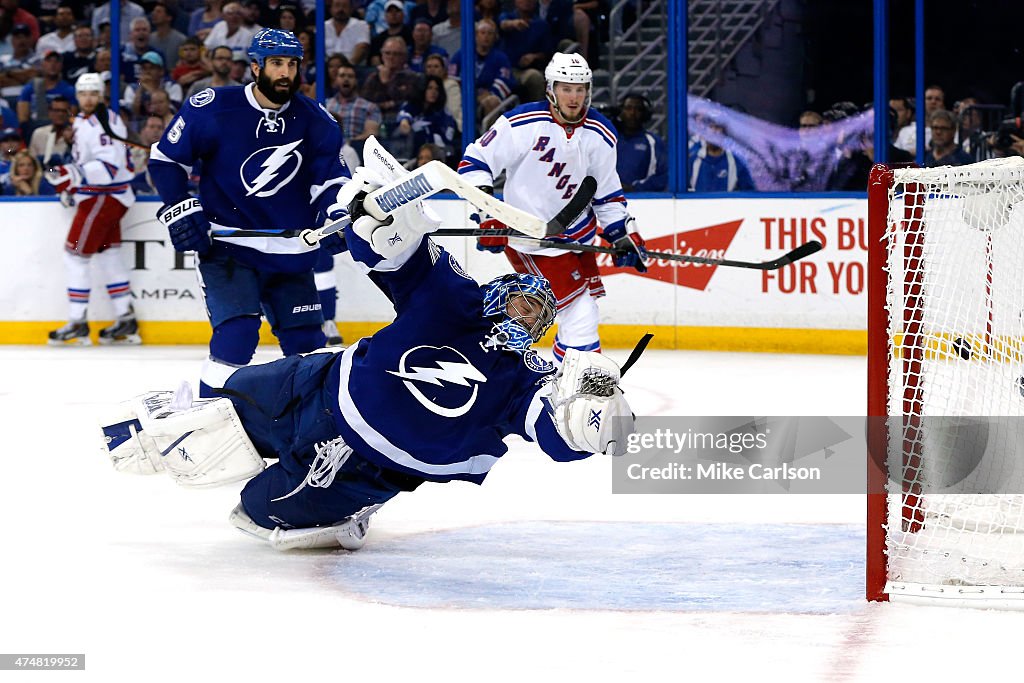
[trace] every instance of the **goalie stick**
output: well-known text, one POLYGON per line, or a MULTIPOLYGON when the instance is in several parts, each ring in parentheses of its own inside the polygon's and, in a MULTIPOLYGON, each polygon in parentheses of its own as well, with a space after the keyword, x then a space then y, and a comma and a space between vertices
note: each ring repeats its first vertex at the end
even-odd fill
MULTIPOLYGON (((763 270, 775 270, 812 255, 822 249, 822 244, 817 241, 810 241, 799 246, 795 249, 771 261, 759 262, 742 261, 727 259, 719 259, 663 252, 647 251, 648 258, 720 266, 763 270)), ((507 230, 486 230, 467 228, 443 228, 432 233, 438 237, 453 236, 506 236, 522 238, 507 230)), ((539 246, 565 250, 612 254, 618 253, 614 248, 538 239, 539 246)))
MULTIPOLYGON (((452 192, 503 223, 516 226, 508 229, 507 234, 538 239, 562 233, 571 222, 586 210, 596 191, 596 180, 589 175, 582 180, 576 193, 553 219, 545 221, 523 210, 516 208, 468 183, 456 172, 439 161, 433 161, 367 195, 362 206, 370 215, 379 220, 385 220, 389 213, 413 201, 419 201, 435 193, 448 190, 452 192)), ((299 237, 311 247, 329 235, 345 228, 350 222, 347 217, 317 229, 243 230, 219 229, 210 233, 215 237, 299 237)))

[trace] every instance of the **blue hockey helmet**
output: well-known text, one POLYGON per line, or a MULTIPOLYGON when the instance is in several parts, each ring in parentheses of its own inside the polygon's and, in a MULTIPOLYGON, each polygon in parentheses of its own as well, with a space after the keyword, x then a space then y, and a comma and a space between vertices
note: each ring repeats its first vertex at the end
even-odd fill
POLYGON ((301 60, 304 54, 302 46, 298 39, 290 31, 270 28, 261 30, 254 35, 247 53, 251 61, 255 61, 263 69, 266 57, 277 56, 294 57, 301 60))
POLYGON ((556 313, 556 301, 548 280, 543 277, 530 274, 514 273, 501 276, 482 286, 484 315, 488 317, 502 317, 496 326, 507 335, 506 347, 513 350, 524 351, 528 349, 542 337, 553 324, 556 313), (517 298, 521 296, 535 304, 530 311, 517 298))

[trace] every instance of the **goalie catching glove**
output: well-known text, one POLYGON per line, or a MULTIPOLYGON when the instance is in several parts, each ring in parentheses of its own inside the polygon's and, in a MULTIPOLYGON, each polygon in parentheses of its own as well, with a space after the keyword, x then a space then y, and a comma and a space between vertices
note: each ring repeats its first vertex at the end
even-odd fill
POLYGON ((569 446, 578 451, 607 454, 617 456, 626 453, 627 439, 635 428, 635 418, 619 387, 620 371, 615 363, 599 353, 568 349, 562 364, 552 384, 550 399, 556 430, 569 446))

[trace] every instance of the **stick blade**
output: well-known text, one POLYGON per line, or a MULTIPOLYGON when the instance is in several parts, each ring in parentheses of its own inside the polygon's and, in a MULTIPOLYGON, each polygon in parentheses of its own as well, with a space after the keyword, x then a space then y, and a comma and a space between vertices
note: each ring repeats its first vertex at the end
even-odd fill
POLYGON ((783 266, 793 262, 798 261, 822 250, 823 246, 819 241, 809 241, 793 250, 782 257, 780 261, 784 261, 783 266))
POLYGON ((547 225, 546 236, 553 236, 561 233, 580 215, 585 211, 592 201, 596 191, 597 185, 596 178, 587 175, 581 182, 576 193, 572 198, 547 225))

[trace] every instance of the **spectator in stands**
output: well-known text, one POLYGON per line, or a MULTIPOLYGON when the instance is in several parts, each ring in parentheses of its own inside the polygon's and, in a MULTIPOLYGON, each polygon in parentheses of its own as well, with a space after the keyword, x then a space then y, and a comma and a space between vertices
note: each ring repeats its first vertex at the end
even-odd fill
POLYGON ((100 73, 106 84, 105 100, 109 105, 110 97, 110 85, 111 71, 113 55, 109 48, 97 48, 94 60, 94 71, 100 73))
POLYGON ((984 129, 982 113, 977 98, 973 97, 966 97, 955 103, 953 112, 958 122, 957 134, 955 139, 964 151, 971 156, 974 161, 981 161, 984 147, 984 129))
POLYGON ((305 27, 305 17, 294 5, 282 5, 277 15, 279 28, 289 31, 296 35, 305 27))
POLYGON ((193 83, 207 76, 211 73, 204 65, 200 57, 202 45, 198 37, 190 36, 184 40, 178 50, 178 63, 171 73, 171 78, 182 87, 183 91, 187 91, 193 83))
POLYGON ((110 22, 102 22, 99 26, 98 31, 95 31, 97 49, 102 48, 111 49, 111 37, 110 22))
POLYGON ((0 131, 0 178, 8 177, 15 154, 23 148, 23 141, 16 128, 8 128, 0 131))
POLYGON ((255 33, 263 28, 259 21, 262 9, 262 6, 258 0, 246 0, 242 3, 243 7, 243 24, 246 28, 251 30, 255 33))
POLYGON ((7 100, 0 97, 0 130, 8 128, 17 128, 18 124, 16 113, 11 108, 7 106, 7 100))
MULTIPOLYGON (((710 140, 702 140, 699 145, 691 149, 688 155, 688 190, 699 192, 717 192, 754 191, 756 188, 748 168, 743 159, 710 140)), ((723 138, 728 134, 723 124, 713 119, 707 119, 707 127, 718 137, 723 138)))
POLYGON ((889 106, 896 116, 896 131, 894 136, 893 143, 896 147, 912 154, 916 153, 916 137, 915 104, 913 98, 905 97, 898 97, 889 100, 889 106))
MULTIPOLYGON (((495 23, 489 19, 482 19, 475 24, 475 38, 476 46, 475 53, 477 122, 481 120, 498 107, 504 99, 511 95, 516 84, 507 55, 494 47, 499 39, 495 23)), ((454 54, 448 68, 451 76, 459 76, 461 50, 454 54)))
POLYGON ((351 0, 330 0, 331 18, 324 24, 326 54, 342 53, 354 66, 364 63, 369 49, 370 35, 368 23, 353 16, 351 0))
POLYGON ((447 0, 447 19, 433 26, 432 32, 433 36, 432 41, 434 45, 442 49, 449 55, 455 54, 461 47, 461 25, 460 0, 447 0))
POLYGON ((972 163, 973 159, 955 142, 956 118, 950 111, 940 109, 932 112, 929 116, 928 121, 932 139, 930 151, 926 155, 924 161, 924 167, 951 166, 957 166, 972 163))
POLYGON ((23 25, 28 27, 31 39, 31 45, 35 46, 41 35, 39 24, 35 16, 29 11, 20 7, 18 0, 0 0, 0 17, 11 26, 23 25))
POLYGON ((434 76, 441 79, 444 85, 446 97, 446 110, 454 119, 458 130, 462 131, 462 105, 460 82, 448 75, 448 64, 447 59, 439 54, 433 54, 426 58, 424 65, 424 72, 426 76, 434 76))
MULTIPOLYGON (((538 14, 546 23, 555 46, 555 51, 562 51, 570 46, 567 44, 575 40, 576 32, 574 21, 574 9, 572 0, 538 0, 538 14)), ((582 15, 581 22, 588 19, 581 8, 579 11, 582 15)), ((585 32, 589 33, 589 25, 582 27, 585 32)))
POLYGON ((599 62, 598 42, 602 31, 607 31, 606 15, 608 10, 607 0, 573 0, 573 18, 576 40, 579 45, 575 52, 584 56, 592 67, 596 69, 599 62))
POLYGON ((217 22, 211 30, 204 41, 207 50, 224 45, 234 49, 247 50, 256 31, 244 25, 244 8, 237 2, 230 2, 223 6, 221 21, 217 22))
POLYGON ((75 17, 71 5, 61 4, 56 10, 54 17, 55 30, 40 37, 36 45, 36 51, 40 54, 46 54, 49 50, 61 53, 71 52, 75 49, 74 30, 75 17))
POLYGON ((385 127, 392 126, 402 103, 420 97, 423 85, 423 76, 410 70, 407 65, 408 50, 405 41, 399 37, 387 38, 382 48, 382 64, 367 77, 362 89, 363 97, 379 105, 385 127))
POLYGON ((629 93, 622 99, 616 127, 618 132, 617 145, 617 170, 624 192, 660 192, 666 190, 668 168, 665 142, 655 133, 644 128, 652 116, 652 108, 648 99, 640 93, 629 93))
POLYGON ((404 3, 400 0, 387 0, 384 13, 385 21, 385 29, 375 34, 371 40, 368 54, 369 62, 373 67, 381 64, 381 49, 386 39, 394 37, 401 37, 407 45, 412 45, 412 31, 405 22, 404 3))
POLYGON ((301 75, 301 82, 305 84, 315 84, 316 80, 316 58, 315 33, 313 28, 308 27, 298 33, 297 37, 303 49, 303 56, 300 62, 298 71, 301 75))
MULTIPOLYGON (((40 196, 40 182, 42 178, 42 168, 38 160, 26 150, 17 151, 12 159, 7 181, 3 185, 3 195, 29 196, 40 196)), ((53 194, 52 190, 46 194, 53 194)))
POLYGON ((246 51, 238 49, 233 49, 230 75, 231 79, 244 85, 252 81, 250 62, 246 51))
MULTIPOLYGON (((371 0, 366 6, 365 12, 363 16, 370 29, 371 35, 376 35, 386 30, 387 26, 386 7, 388 0, 371 0)), ((405 16, 409 16, 410 11, 415 7, 415 2, 403 2, 403 12, 405 16)))
POLYGON ((172 71, 177 66, 179 49, 186 39, 185 35, 173 28, 173 15, 165 2, 157 2, 152 8, 150 15, 153 31, 150 37, 150 44, 165 57, 166 67, 172 71))
POLYGON ((269 28, 280 27, 280 12, 283 7, 287 6, 283 0, 264 0, 264 2, 255 2, 254 10, 256 14, 254 18, 254 24, 269 28))
POLYGON ((501 33, 504 38, 503 48, 513 68, 513 74, 519 85, 517 92, 524 101, 537 101, 544 98, 546 85, 543 72, 554 50, 552 38, 547 24, 537 13, 537 0, 515 0, 515 10, 501 15, 499 26, 501 33))
POLYGON ((445 149, 437 145, 430 143, 425 143, 418 150, 413 168, 417 168, 435 160, 439 160, 448 163, 445 149))
POLYGON ((129 115, 126 119, 129 130, 137 131, 144 123, 146 116, 149 112, 151 98, 156 92, 164 91, 175 105, 180 105, 183 99, 181 88, 178 84, 166 78, 166 74, 162 57, 154 51, 149 51, 143 55, 140 61, 141 67, 141 74, 137 83, 130 84, 125 90, 120 103, 123 110, 122 115, 129 115))
MULTIPOLYGON (((164 122, 165 127, 170 124, 180 102, 174 103, 170 94, 164 89, 153 91, 150 95, 149 102, 147 108, 147 117, 156 116, 160 118, 164 122)), ((141 125, 146 125, 144 120, 141 125)))
POLYGON ((485 19, 492 21, 497 26, 502 9, 500 0, 476 0, 474 5, 475 13, 475 21, 479 21, 485 19))
POLYGON ((445 149, 445 162, 453 158, 456 149, 457 137, 459 132, 454 119, 445 109, 446 97, 443 81, 435 76, 427 76, 422 93, 417 99, 404 103, 397 117, 398 125, 398 134, 412 137, 412 149, 417 150, 427 143, 432 143, 445 149))
POLYGON ((68 163, 70 150, 72 103, 65 96, 59 95, 51 100, 48 107, 49 124, 38 127, 32 132, 29 147, 30 153, 48 167, 68 163))
POLYGON ((48 119, 48 111, 49 103, 60 94, 72 102, 75 98, 74 87, 61 79, 62 60, 60 53, 50 52, 43 59, 40 69, 40 75, 30 80, 22 89, 18 99, 16 110, 23 133, 29 134, 30 130, 48 119))
POLYGON ((142 71, 140 60, 143 55, 149 52, 157 52, 163 61, 164 56, 162 52, 153 47, 150 42, 151 30, 149 20, 143 16, 131 20, 131 30, 129 42, 123 45, 120 53, 121 57, 120 65, 122 77, 125 83, 129 83, 140 78, 142 71))
POLYGON ((798 121, 800 131, 816 128, 822 125, 823 121, 822 115, 815 111, 811 110, 806 110, 800 114, 798 121))
POLYGON ((86 25, 75 28, 73 35, 74 48, 70 51, 62 54, 62 78, 70 83, 74 83, 81 74, 95 70, 96 46, 95 36, 92 27, 86 25))
POLYGON ((204 8, 196 10, 191 14, 188 31, 188 35, 198 37, 201 41, 205 41, 213 27, 222 19, 222 8, 224 4, 224 0, 205 0, 205 4, 204 8))
POLYGON ((10 101, 19 96, 24 85, 36 76, 39 61, 32 47, 31 30, 26 24, 18 24, 13 27, 10 35, 12 47, 12 53, 0 56, 0 95, 10 101))
MULTIPOLYGON (((153 195, 157 194, 148 171, 149 150, 132 147, 131 152, 132 161, 136 174, 131 183, 133 189, 137 195, 153 195)), ((166 127, 165 121, 159 116, 151 115, 146 118, 145 123, 139 132, 139 143, 148 147, 159 141, 166 127)))
POLYGON ((428 19, 417 19, 412 30, 412 43, 409 49, 409 65, 412 70, 420 73, 424 73, 424 61, 428 57, 435 54, 447 58, 448 54, 443 49, 432 44, 432 27, 428 19))
POLYGON ((358 84, 355 68, 347 63, 338 68, 335 80, 336 94, 325 105, 327 110, 338 120, 345 141, 361 156, 365 140, 371 135, 378 135, 382 119, 380 107, 359 95, 358 84))
POLYGON ((936 111, 946 109, 944 89, 937 85, 927 86, 925 93, 925 110, 926 118, 930 121, 931 114, 936 111))
POLYGON ((412 10, 409 16, 409 23, 414 26, 419 21, 425 20, 432 27, 446 20, 448 17, 447 0, 427 0, 424 2, 421 0, 412 10))
POLYGON ((233 53, 231 49, 225 46, 215 48, 212 52, 210 61, 212 72, 210 76, 195 81, 189 89, 187 95, 189 97, 207 88, 213 88, 242 85, 231 77, 233 53))
MULTIPOLYGON (((132 22, 138 18, 145 18, 145 11, 141 6, 130 0, 122 0, 120 4, 120 33, 122 42, 132 33, 132 22)), ((97 7, 92 13, 91 22, 92 29, 98 37, 101 33, 101 25, 105 23, 109 25, 111 17, 109 1, 97 7)), ((109 45, 109 39, 106 44, 109 45)))

